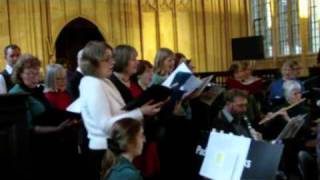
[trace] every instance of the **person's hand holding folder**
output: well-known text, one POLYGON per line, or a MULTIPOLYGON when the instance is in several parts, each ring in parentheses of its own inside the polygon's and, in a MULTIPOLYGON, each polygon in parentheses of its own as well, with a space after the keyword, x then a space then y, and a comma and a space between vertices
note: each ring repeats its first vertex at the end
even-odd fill
POLYGON ((140 96, 126 104, 126 106, 122 108, 127 111, 128 111, 144 106, 142 105, 152 104, 156 104, 160 103, 162 106, 161 102, 167 102, 169 98, 172 94, 172 90, 166 87, 164 87, 160 85, 153 85, 143 92, 140 96))
POLYGON ((144 115, 148 116, 152 116, 158 113, 159 111, 160 113, 161 108, 163 105, 164 104, 170 99, 168 98, 167 100, 163 101, 161 101, 156 103, 155 104, 153 100, 151 100, 143 105, 140 109, 144 115))

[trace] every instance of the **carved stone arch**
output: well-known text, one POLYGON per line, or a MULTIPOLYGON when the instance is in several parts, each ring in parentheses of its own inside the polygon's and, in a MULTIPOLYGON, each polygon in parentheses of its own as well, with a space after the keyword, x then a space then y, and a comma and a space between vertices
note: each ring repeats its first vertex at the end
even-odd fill
POLYGON ((81 17, 77 17, 66 24, 60 31, 54 43, 55 51, 56 62, 67 66, 68 70, 73 71, 77 68, 77 54, 79 50, 85 46, 85 44, 91 40, 95 40, 106 41, 102 33, 96 25, 91 21, 86 18, 81 17))

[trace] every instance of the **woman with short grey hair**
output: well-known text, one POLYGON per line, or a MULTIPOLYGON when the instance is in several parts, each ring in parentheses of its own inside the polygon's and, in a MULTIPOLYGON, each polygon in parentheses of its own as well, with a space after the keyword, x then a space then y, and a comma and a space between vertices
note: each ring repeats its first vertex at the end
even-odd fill
POLYGON ((284 82, 283 86, 284 92, 284 96, 286 100, 289 104, 295 103, 301 100, 302 96, 301 92, 302 88, 299 82, 298 82, 294 80, 288 80, 284 82))

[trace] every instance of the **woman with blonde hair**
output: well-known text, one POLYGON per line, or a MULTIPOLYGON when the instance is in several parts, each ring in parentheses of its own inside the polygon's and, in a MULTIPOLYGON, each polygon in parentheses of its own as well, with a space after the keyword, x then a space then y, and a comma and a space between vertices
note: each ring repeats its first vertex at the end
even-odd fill
POLYGON ((174 62, 175 57, 173 51, 167 48, 160 48, 157 53, 154 60, 154 73, 153 75, 151 84, 160 84, 165 81, 165 80, 173 70, 174 68, 175 60, 174 62))

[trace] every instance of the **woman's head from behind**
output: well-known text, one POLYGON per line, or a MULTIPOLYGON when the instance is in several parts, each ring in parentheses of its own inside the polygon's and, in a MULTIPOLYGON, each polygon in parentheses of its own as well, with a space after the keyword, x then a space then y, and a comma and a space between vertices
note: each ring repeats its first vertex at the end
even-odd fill
POLYGON ((40 80, 40 67, 41 63, 39 59, 36 57, 30 54, 23 54, 18 58, 17 62, 14 67, 12 77, 13 82, 16 84, 22 84, 28 87, 29 88, 35 88, 38 84, 40 80))
POLYGON ((124 118, 115 122, 112 127, 109 139, 107 141, 109 151, 107 150, 102 161, 101 175, 104 179, 109 172, 110 168, 116 163, 119 156, 122 155, 129 155, 132 161, 133 158, 141 154, 143 148, 143 144, 145 140, 144 134, 143 133, 143 129, 142 125, 140 121, 128 118, 124 118))
POLYGON ((119 155, 124 153, 128 154, 132 157, 136 157, 142 153, 143 145, 145 139, 141 122, 133 119, 127 118, 118 121, 113 125, 111 130, 110 139, 108 140, 108 144, 109 148, 114 154, 119 155))
POLYGON ((49 91, 55 92, 60 91, 65 91, 66 87, 66 71, 64 67, 62 65, 58 64, 51 64, 47 66, 47 74, 46 72, 45 82, 46 90, 49 91))
POLYGON ((155 73, 162 75, 166 75, 170 73, 171 73, 174 68, 175 60, 174 62, 175 57, 173 51, 167 48, 160 48, 157 53, 155 57, 154 62, 155 73))
POLYGON ((138 55, 136 50, 134 47, 127 45, 119 45, 114 49, 113 58, 115 62, 114 69, 115 72, 129 74, 127 75, 131 76, 137 72, 137 55, 138 55))
POLYGON ((87 43, 83 49, 82 55, 80 63, 80 67, 82 71, 83 74, 100 78, 105 78, 109 77, 112 73, 114 62, 112 58, 112 47, 104 42, 100 41, 91 41, 87 43))

